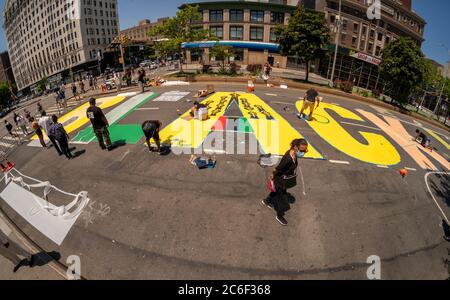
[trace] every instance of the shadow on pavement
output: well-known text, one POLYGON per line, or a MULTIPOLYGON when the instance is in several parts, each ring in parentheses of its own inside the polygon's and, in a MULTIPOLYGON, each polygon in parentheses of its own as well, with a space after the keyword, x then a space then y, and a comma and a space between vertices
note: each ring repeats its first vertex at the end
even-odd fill
POLYGON ((109 151, 111 151, 115 150, 120 147, 125 146, 127 144, 125 140, 120 140, 113 142, 111 147, 109 151))
POLYGON ((59 261, 61 258, 61 256, 59 252, 53 251, 51 252, 41 252, 36 254, 32 257, 33 259, 31 267, 35 267, 38 266, 40 267, 48 264, 53 261, 59 261))

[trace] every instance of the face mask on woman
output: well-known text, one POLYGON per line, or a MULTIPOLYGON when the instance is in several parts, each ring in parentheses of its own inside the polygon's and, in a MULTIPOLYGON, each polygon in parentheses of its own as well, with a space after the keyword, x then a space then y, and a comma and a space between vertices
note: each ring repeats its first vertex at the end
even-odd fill
POLYGON ((297 159, 298 158, 303 158, 304 157, 306 153, 299 150, 296 152, 297 159))

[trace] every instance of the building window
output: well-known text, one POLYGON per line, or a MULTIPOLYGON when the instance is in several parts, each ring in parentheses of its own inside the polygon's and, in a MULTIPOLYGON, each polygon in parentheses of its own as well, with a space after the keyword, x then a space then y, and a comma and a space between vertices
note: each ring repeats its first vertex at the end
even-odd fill
POLYGON ((353 26, 353 33, 358 33, 359 25, 358 23, 354 23, 353 26))
POLYGON ((271 23, 276 24, 283 24, 284 22, 284 13, 275 12, 271 12, 271 23))
POLYGON ((357 37, 352 37, 352 46, 355 47, 357 43, 357 37))
POLYGON ((221 10, 210 10, 210 22, 222 22, 223 20, 223 11, 221 10))
POLYGON ((253 22, 264 22, 264 11, 254 10, 251 11, 250 21, 253 22))
POLYGON ((260 27, 250 27, 250 40, 261 41, 263 40, 264 36, 264 28, 260 27))
POLYGON ((378 33, 377 40, 381 42, 383 38, 383 34, 382 33, 378 33))
POLYGON ((223 39, 223 26, 211 26, 210 29, 211 36, 213 36, 219 38, 219 39, 223 39))
POLYGON ((376 47, 375 56, 379 57, 381 54, 381 48, 378 46, 376 47))
POLYGON ((243 20, 243 10, 231 9, 229 13, 230 13, 230 21, 233 22, 242 22, 243 20))
POLYGON ((272 42, 276 42, 277 40, 277 36, 275 32, 275 28, 271 28, 270 31, 270 41, 272 42))
POLYGON ((230 39, 233 40, 242 40, 243 38, 243 27, 241 26, 230 26, 230 39))

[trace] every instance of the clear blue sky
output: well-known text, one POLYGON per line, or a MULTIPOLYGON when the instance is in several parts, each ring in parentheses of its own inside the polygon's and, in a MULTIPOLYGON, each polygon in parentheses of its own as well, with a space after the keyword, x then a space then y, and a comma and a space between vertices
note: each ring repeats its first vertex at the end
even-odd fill
MULTIPOLYGON (((414 10, 427 21, 428 25, 426 26, 425 35, 426 41, 423 45, 423 50, 426 55, 442 64, 447 62, 450 58, 447 50, 439 45, 444 44, 450 49, 450 35, 448 31, 450 27, 450 19, 448 15, 450 11, 450 1, 446 0, 413 0, 414 10)), ((194 1, 178 0, 119 0, 119 6, 120 24, 122 29, 135 25, 139 20, 147 18, 153 21, 160 17, 171 16, 175 14, 178 6, 184 3, 194 1)), ((1 27, 0 30, 0 51, 6 50, 6 41, 1 27)), ((0 5, 2 11, 5 0, 0 0, 0 5)), ((3 19, 0 23, 3 24, 3 19)))

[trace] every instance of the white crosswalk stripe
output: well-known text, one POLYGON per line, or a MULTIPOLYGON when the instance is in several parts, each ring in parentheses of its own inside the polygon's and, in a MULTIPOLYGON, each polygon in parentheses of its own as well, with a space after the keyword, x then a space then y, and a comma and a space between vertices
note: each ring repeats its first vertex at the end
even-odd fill
POLYGON ((5 140, 14 141, 15 141, 18 139, 10 136, 6 136, 2 138, 5 140))
POLYGON ((0 146, 7 147, 8 147, 8 148, 13 146, 13 144, 1 142, 0 140, 0 146))

